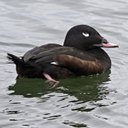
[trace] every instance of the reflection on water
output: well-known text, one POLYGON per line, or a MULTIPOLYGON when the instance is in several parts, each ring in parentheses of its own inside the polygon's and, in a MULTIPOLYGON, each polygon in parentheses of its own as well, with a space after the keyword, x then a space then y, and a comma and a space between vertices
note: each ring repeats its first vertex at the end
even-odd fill
POLYGON ((54 91, 57 93, 62 93, 67 94, 71 96, 75 96, 78 100, 85 101, 94 101, 101 100, 103 96, 104 97, 106 93, 108 93, 105 87, 99 85, 103 84, 102 85, 108 81, 110 81, 109 76, 110 72, 109 72, 99 75, 83 77, 63 79, 61 80, 60 87, 56 89, 49 89, 48 86, 44 80, 40 79, 33 79, 21 78, 16 80, 16 83, 8 88, 9 90, 13 90, 14 91, 9 94, 12 95, 22 95, 25 97, 39 97, 52 91, 54 91))
MULTIPOLYGON (((83 127, 87 127, 86 121, 93 119, 93 116, 89 115, 88 111, 89 112, 93 111, 96 107, 98 107, 105 106, 104 102, 98 103, 98 101, 102 101, 109 93, 106 84, 110 82, 110 77, 109 79, 110 72, 109 72, 99 75, 75 78, 61 79, 60 86, 61 87, 59 87, 55 89, 50 89, 45 82, 45 80, 41 79, 28 79, 24 78, 17 79, 15 84, 8 87, 9 93, 10 96, 14 96, 19 95, 24 97, 30 99, 29 104, 28 102, 22 107, 18 110, 13 107, 12 108, 12 104, 16 106, 22 106, 23 104, 20 99, 19 99, 15 101, 10 101, 11 107, 8 107, 12 109, 8 109, 4 111, 9 114, 11 114, 18 115, 16 114, 21 114, 26 115, 26 111, 29 112, 29 111, 33 113, 37 120, 39 116, 40 117, 44 119, 42 120, 41 118, 43 125, 47 126, 56 127, 61 125, 65 127, 66 126, 78 127, 82 128, 83 127), (62 124, 57 124, 57 122, 59 122, 62 124), (32 103, 36 101, 36 104, 32 103), (54 123, 50 122, 54 120, 54 123), (33 98, 35 99, 33 102, 33 98), (22 112, 20 113, 20 111, 24 111, 22 112), (37 97, 36 99, 34 98, 37 97)), ((19 121, 15 118, 10 120, 13 122, 17 120, 17 121, 19 121)), ((31 125, 30 121, 27 125, 30 126, 31 125)), ((23 123, 22 126, 25 126, 26 124, 23 123)), ((36 122, 35 120, 32 121, 36 122)), ((26 117, 29 118, 29 116, 26 117)), ((40 123, 40 118, 39 121, 40 123)))
POLYGON ((41 79, 34 79, 20 78, 21 79, 17 79, 15 84, 11 86, 10 85, 8 89, 11 90, 12 90, 14 91, 9 94, 11 95, 23 95, 25 97, 38 97, 42 95, 47 93, 46 89, 43 85, 43 82, 45 82, 41 79))

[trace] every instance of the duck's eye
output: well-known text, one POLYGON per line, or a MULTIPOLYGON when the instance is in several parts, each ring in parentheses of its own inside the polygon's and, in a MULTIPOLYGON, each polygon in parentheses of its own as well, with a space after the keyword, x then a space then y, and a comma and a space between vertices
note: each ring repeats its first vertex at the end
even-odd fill
POLYGON ((89 33, 84 33, 83 31, 82 35, 85 37, 89 37, 89 33))

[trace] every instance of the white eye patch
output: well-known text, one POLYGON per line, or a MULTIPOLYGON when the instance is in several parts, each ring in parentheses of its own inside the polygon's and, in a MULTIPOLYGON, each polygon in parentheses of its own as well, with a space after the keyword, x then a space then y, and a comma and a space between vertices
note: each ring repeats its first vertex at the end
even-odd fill
POLYGON ((89 37, 90 36, 89 33, 84 33, 83 31, 82 35, 86 37, 89 37))

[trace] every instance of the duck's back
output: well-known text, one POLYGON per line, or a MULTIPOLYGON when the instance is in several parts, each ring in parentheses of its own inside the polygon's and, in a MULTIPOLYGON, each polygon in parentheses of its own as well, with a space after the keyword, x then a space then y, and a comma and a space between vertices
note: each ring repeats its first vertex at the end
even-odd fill
POLYGON ((45 52, 53 49, 58 47, 62 47, 62 45, 56 44, 46 44, 39 47, 36 47, 30 50, 24 54, 23 59, 25 62, 29 61, 30 60, 34 57, 36 57, 41 54, 45 53, 45 52))
POLYGON ((46 44, 48 45, 44 45, 39 47, 35 47, 34 49, 30 50, 26 53, 25 54, 23 57, 23 60, 26 62, 30 62, 38 64, 41 63, 39 64, 44 63, 49 63, 55 61, 56 61, 57 56, 65 55, 69 56, 67 55, 73 56, 77 58, 81 58, 80 59, 92 61, 96 59, 91 55, 88 54, 88 52, 82 51, 72 47, 67 47, 56 44, 46 44))

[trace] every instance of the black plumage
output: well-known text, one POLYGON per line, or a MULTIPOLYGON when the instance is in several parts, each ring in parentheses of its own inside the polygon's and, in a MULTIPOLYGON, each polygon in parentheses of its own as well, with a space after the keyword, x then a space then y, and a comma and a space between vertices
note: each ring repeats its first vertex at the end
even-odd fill
POLYGON ((110 69, 111 65, 111 61, 108 55, 107 54, 101 47, 117 47, 117 45, 115 44, 108 43, 108 41, 101 36, 95 29, 89 26, 85 25, 79 25, 72 27, 68 32, 65 39, 64 44, 63 46, 58 44, 46 44, 39 47, 36 47, 32 49, 25 53, 23 57, 21 58, 18 57, 9 53, 8 54, 8 58, 13 61, 16 65, 16 69, 18 74, 18 77, 22 77, 37 78, 43 77, 43 73, 47 73, 48 74, 53 78, 63 78, 71 76, 87 75, 101 73, 106 71, 110 69))

